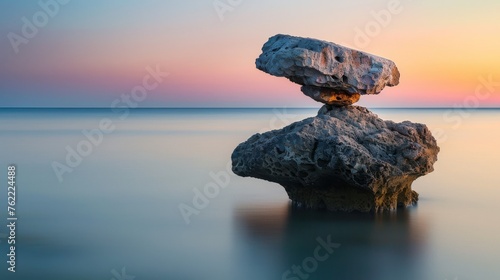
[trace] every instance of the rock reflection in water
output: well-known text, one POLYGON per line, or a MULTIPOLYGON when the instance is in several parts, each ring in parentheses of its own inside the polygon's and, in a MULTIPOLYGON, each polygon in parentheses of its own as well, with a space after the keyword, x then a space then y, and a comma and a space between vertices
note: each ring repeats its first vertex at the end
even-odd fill
POLYGON ((240 247, 236 248, 237 256, 241 256, 248 265, 248 269, 242 279, 352 279, 425 279, 423 254, 426 247, 426 222, 420 220, 417 208, 400 210, 396 213, 375 214, 355 213, 340 213, 300 209, 288 204, 266 205, 242 206, 235 211, 235 224, 238 235, 240 247), (305 258, 314 257, 314 251, 320 244, 318 238, 341 244, 325 261, 317 261, 317 268, 309 273, 301 266, 305 258), (302 274, 293 273, 293 265, 300 268, 302 274), (288 270, 292 271, 283 278, 283 274, 288 270))

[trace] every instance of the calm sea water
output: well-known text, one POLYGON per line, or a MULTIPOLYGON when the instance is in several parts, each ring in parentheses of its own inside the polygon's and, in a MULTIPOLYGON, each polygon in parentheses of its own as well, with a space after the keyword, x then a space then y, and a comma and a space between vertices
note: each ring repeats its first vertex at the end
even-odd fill
POLYGON ((438 137, 441 150, 434 172, 415 181, 413 186, 421 198, 417 207, 387 215, 347 214, 306 211, 290 208, 285 191, 277 184, 250 178, 240 178, 226 170, 232 150, 254 133, 279 128, 296 120, 315 115, 317 109, 216 109, 134 110, 127 117, 105 110, 24 110, 2 109, 0 116, 0 279, 110 279, 161 280, 290 279, 367 279, 371 280, 496 279, 500 278, 500 223, 500 178, 499 174, 500 110, 458 111, 431 109, 373 109, 381 118, 399 121, 408 120, 425 123, 438 137), (7 164, 17 165, 17 221, 16 274, 7 272, 7 164), (114 130, 99 137, 94 133, 102 120, 107 120, 114 130), (55 162, 66 166, 60 181, 53 167, 55 162), (69 156, 71 167, 66 160, 71 151, 79 149, 85 153, 80 159, 69 156), (335 243, 336 248, 327 250, 320 245, 325 242, 335 243), (83 131, 94 135, 94 142, 90 145, 83 131), (182 216, 180 209, 190 209, 192 215, 182 216), (199 197, 206 188, 210 197, 203 199, 199 197))

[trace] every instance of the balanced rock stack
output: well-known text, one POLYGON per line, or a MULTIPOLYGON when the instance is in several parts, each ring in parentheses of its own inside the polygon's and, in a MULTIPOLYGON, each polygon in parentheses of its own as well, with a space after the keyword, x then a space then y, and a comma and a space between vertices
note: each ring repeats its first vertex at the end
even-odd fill
POLYGON ((275 35, 263 47, 263 52, 256 62, 257 68, 274 76, 284 77, 302 86, 302 92, 313 99, 326 104, 319 110, 317 116, 294 123, 282 129, 254 135, 235 149, 232 155, 232 169, 237 175, 263 179, 281 184, 295 205, 310 208, 324 208, 334 211, 344 211, 379 212, 409 206, 417 202, 418 194, 411 189, 412 182, 419 177, 432 172, 439 149, 431 133, 425 125, 407 121, 400 123, 384 121, 364 107, 352 106, 364 94, 379 94, 386 86, 396 86, 399 82, 399 71, 393 61, 320 40, 282 35, 275 35))

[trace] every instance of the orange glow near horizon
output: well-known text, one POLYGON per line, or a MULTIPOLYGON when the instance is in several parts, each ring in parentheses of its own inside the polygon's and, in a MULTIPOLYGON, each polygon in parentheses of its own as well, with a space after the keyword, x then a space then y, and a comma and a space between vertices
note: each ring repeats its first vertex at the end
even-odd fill
MULTIPOLYGON (((324 3, 323 9, 308 13, 309 5, 298 1, 289 1, 286 17, 276 12, 283 8, 281 4, 269 3, 264 7, 258 3, 246 3, 231 13, 221 22, 211 7, 199 7, 193 3, 185 3, 176 7, 166 3, 156 5, 142 1, 140 12, 135 12, 133 20, 111 16, 104 10, 94 23, 83 20, 76 9, 70 9, 65 18, 53 22, 15 56, 6 44, 1 57, 7 67, 0 69, 0 92, 8 98, 7 92, 14 91, 28 100, 31 95, 47 95, 46 100, 64 98, 62 102, 75 105, 82 100, 108 103, 110 96, 117 96, 141 80, 147 65, 159 65, 171 75, 144 106, 157 105, 171 107, 193 103, 193 106, 273 106, 315 106, 314 102, 304 98, 299 87, 282 78, 268 76, 255 68, 255 61, 268 37, 280 33, 317 38, 338 43, 391 59, 397 64, 401 74, 400 86, 384 90, 378 97, 361 97, 364 106, 453 106, 473 95, 481 77, 500 81, 500 37, 500 28, 495 11, 500 8, 500 3, 488 0, 480 6, 456 3, 452 6, 425 0, 417 3, 401 0, 401 12, 392 15, 386 26, 378 24, 374 15, 387 9, 388 2, 366 3, 324 3), (357 40, 357 36, 375 23, 380 28, 361 46, 357 40), (333 18, 331 11, 345 11, 333 18), (165 17, 161 11, 168 11, 170 17, 165 17), (104 93, 110 95, 105 99, 99 97, 104 93), (34 88, 43 93, 32 93, 34 88), (300 20, 292 15, 302 16, 300 20), (77 88, 80 93, 72 93, 77 88)), ((500 86, 496 85, 489 97, 480 101, 481 106, 500 106, 500 86)), ((117 16, 125 12, 110 4, 109 9, 116 9, 117 16)))

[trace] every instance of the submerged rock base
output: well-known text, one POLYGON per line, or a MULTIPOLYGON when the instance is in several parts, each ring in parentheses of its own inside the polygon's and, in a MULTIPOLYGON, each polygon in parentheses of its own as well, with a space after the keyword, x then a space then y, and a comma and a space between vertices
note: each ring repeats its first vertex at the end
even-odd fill
POLYGON ((335 183, 329 188, 320 189, 285 187, 289 197, 295 206, 314 209, 325 209, 331 211, 337 211, 350 212, 354 211, 365 212, 377 212, 392 211, 398 208, 411 206, 417 204, 419 194, 411 189, 411 184, 415 178, 378 185, 378 189, 384 190, 377 194, 370 191, 357 188, 344 183, 335 183), (384 191, 390 188, 390 192, 384 191))

